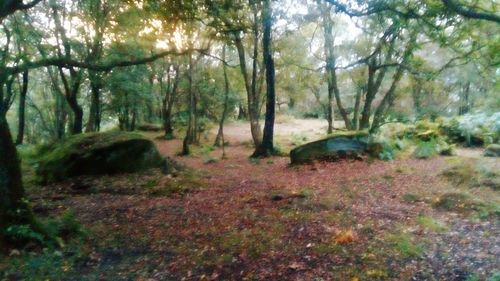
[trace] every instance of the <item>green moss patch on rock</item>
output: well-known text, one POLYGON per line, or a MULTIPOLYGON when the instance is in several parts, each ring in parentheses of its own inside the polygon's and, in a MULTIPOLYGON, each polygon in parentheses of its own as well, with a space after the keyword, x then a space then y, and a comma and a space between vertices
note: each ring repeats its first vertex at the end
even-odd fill
POLYGON ((369 153, 370 149, 369 134, 364 131, 359 132, 343 132, 330 135, 325 138, 299 146, 290 152, 291 164, 299 164, 311 162, 315 160, 326 160, 333 161, 345 158, 359 158, 361 155, 369 153))
POLYGON ((484 152, 484 156, 489 157, 500 157, 500 144, 491 144, 486 147, 484 152))
POLYGON ((83 134, 72 136, 62 141, 41 147, 36 158, 36 173, 42 183, 58 181, 71 177, 82 175, 92 175, 134 172, 161 166, 165 163, 165 159, 160 155, 152 141, 137 133, 111 131, 111 132, 83 134))

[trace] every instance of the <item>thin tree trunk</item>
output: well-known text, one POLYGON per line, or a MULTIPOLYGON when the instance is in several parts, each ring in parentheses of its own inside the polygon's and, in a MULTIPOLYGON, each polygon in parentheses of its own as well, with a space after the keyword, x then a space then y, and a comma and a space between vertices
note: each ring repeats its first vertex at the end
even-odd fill
MULTIPOLYGON (((172 86, 170 74, 167 74, 168 81, 167 82, 167 88, 164 94, 162 101, 162 117, 164 128, 165 134, 165 138, 170 139, 174 139, 174 131, 172 125, 172 119, 171 115, 177 91, 179 80, 180 75, 178 66, 174 67, 175 73, 176 71, 174 81, 172 86)), ((170 71, 170 65, 167 70, 170 71)), ((160 80, 161 86, 163 84, 160 80)))
POLYGON ((258 113, 258 105, 255 101, 259 99, 254 96, 254 92, 252 91, 252 87, 249 79, 246 67, 245 51, 243 45, 242 41, 239 34, 235 33, 234 36, 235 45, 238 52, 239 59, 240 65, 240 70, 242 74, 247 94, 248 110, 248 115, 250 120, 250 124, 252 137, 255 147, 258 147, 260 144, 262 139, 258 113))
POLYGON ((322 0, 319 0, 320 8, 322 12, 323 27, 324 35, 324 52, 326 63, 327 88, 328 96, 326 118, 328 122, 327 134, 332 134, 334 127, 334 109, 333 111, 334 102, 333 98, 334 94, 333 80, 334 76, 334 64, 332 51, 333 47, 332 26, 330 15, 330 8, 327 4, 322 2, 322 0))
MULTIPOLYGON (((227 73, 227 66, 225 62, 225 60, 223 64, 224 86, 224 102, 222 115, 219 122, 219 127, 217 135, 214 142, 214 146, 220 146, 221 144, 221 139, 222 141, 223 153, 223 157, 225 156, 224 153, 224 135, 223 128, 228 109, 229 93, 229 81, 227 73)), ((226 45, 223 46, 222 56, 224 61, 226 57, 226 45)))
POLYGON ((328 86, 328 91, 329 105, 331 108, 328 115, 329 121, 328 133, 331 133, 333 129, 334 116, 333 109, 333 96, 337 105, 338 110, 344 121, 345 125, 348 130, 352 129, 352 125, 347 112, 343 106, 342 101, 340 95, 340 91, 337 84, 337 79, 335 65, 334 42, 332 32, 333 27, 331 18, 330 16, 331 6, 325 3, 321 3, 322 7, 323 24, 325 43, 325 52, 326 66, 328 86))
POLYGON ((358 88, 356 94, 355 99, 355 103, 353 113, 353 118, 352 122, 355 130, 359 130, 360 124, 359 115, 361 100, 364 90, 362 88, 358 88))
POLYGON ((263 54, 266 73, 266 107, 265 122, 262 143, 256 149, 252 157, 268 156, 272 155, 274 152, 273 138, 274 134, 275 108, 276 103, 275 86, 275 71, 272 48, 272 40, 271 36, 272 26, 272 13, 270 5, 270 0, 263 0, 263 14, 262 18, 263 28, 263 54))
POLYGON ((96 132, 100 130, 101 114, 101 106, 100 97, 101 83, 100 78, 97 73, 89 73, 90 86, 91 92, 91 104, 89 110, 89 115, 87 124, 86 128, 86 132, 96 132))
POLYGON ((22 85, 19 98, 18 117, 18 131, 16 139, 16 144, 18 145, 23 143, 25 128, 25 118, 26 98, 28 87, 28 71, 24 71, 22 75, 22 85))
POLYGON ((189 104, 188 129, 187 127, 186 135, 183 141, 182 155, 189 155, 190 151, 189 148, 189 144, 192 144, 194 140, 193 137, 196 133, 195 131, 196 129, 194 125, 194 111, 195 99, 193 91, 192 78, 192 69, 193 67, 192 54, 190 51, 189 56, 188 81, 189 104))

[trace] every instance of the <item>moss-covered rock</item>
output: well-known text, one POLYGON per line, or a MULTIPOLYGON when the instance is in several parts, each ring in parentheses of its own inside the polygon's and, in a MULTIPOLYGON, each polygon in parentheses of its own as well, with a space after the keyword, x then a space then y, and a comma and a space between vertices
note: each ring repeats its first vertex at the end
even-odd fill
POLYGON ((500 157, 500 144, 491 144, 487 146, 484 152, 484 156, 491 157, 500 157))
POLYGON ((323 139, 308 143, 300 146, 294 149, 290 152, 291 164, 298 164, 310 162, 314 160, 326 160, 333 161, 344 158, 358 158, 364 154, 368 154, 371 150, 372 146, 369 141, 369 134, 363 131, 361 132, 346 132, 333 134, 323 139))
POLYGON ((42 147, 36 157, 36 173, 42 183, 64 180, 69 177, 84 175, 108 174, 128 172, 134 172, 154 167, 159 167, 165 164, 165 159, 160 155, 152 141, 137 133, 124 132, 112 131, 114 132, 95 133, 83 134, 72 136, 62 141, 42 147))

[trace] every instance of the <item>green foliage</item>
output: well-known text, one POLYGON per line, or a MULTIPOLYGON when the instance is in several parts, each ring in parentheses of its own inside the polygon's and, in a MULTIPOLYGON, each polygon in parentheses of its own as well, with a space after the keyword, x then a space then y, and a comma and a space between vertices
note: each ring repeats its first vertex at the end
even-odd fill
POLYGON ((27 254, 23 252, 18 256, 11 256, 4 271, 0 273, 0 279, 5 280, 17 280, 17 279, 30 281, 47 280, 94 280, 98 277, 90 275, 84 275, 76 272, 78 261, 87 256, 78 245, 70 244, 64 251, 47 248, 45 248, 39 253, 33 253, 27 254))
POLYGON ((417 219, 417 223, 424 228, 428 229, 432 231, 438 232, 442 232, 446 230, 447 230, 447 228, 445 224, 430 217, 424 216, 419 216, 417 219))
POLYGON ((435 140, 431 140, 429 141, 421 141, 417 143, 417 146, 414 152, 414 156, 417 158, 423 159, 432 157, 438 154, 438 149, 437 144, 435 140))
POLYGON ((292 145, 297 146, 299 146, 307 142, 308 139, 306 135, 298 133, 292 133, 291 140, 292 145))
POLYGON ((13 225, 11 226, 10 226, 6 229, 5 234, 9 237, 14 240, 23 240, 34 241, 32 240, 39 242, 40 244, 44 244, 46 243, 45 236, 36 231, 34 231, 30 225, 13 225))
POLYGON ((65 211, 60 217, 48 220, 44 222, 40 221, 36 221, 36 229, 33 228, 33 225, 15 225, 9 226, 4 233, 13 241, 32 241, 38 244, 52 248, 58 246, 53 243, 57 241, 59 247, 64 245, 63 241, 75 238, 81 238, 86 237, 87 233, 79 222, 75 218, 74 212, 70 211, 65 211))
POLYGON ((500 113, 496 112, 496 113, 489 115, 485 113, 470 114, 445 120, 440 127, 442 133, 447 136, 450 141, 467 145, 468 146, 479 146, 485 144, 497 143, 500 139, 500 113))
POLYGON ((382 160, 389 161, 394 160, 397 153, 397 149, 395 149, 395 147, 387 143, 384 143, 383 146, 382 152, 379 153, 378 158, 382 160))
POLYGON ((422 254, 424 250, 423 245, 414 243, 414 238, 410 234, 403 232, 389 236, 388 239, 392 244, 394 248, 394 250, 402 256, 406 258, 418 257, 422 254))
POLYGON ((485 206, 485 204, 478 200, 472 198, 469 194, 456 192, 450 192, 441 195, 432 202, 433 207, 443 210, 450 211, 466 211, 479 210, 485 206))
POLYGON ((422 200, 421 196, 418 195, 413 193, 405 193, 402 198, 404 202, 409 203, 414 203, 418 202, 422 200))

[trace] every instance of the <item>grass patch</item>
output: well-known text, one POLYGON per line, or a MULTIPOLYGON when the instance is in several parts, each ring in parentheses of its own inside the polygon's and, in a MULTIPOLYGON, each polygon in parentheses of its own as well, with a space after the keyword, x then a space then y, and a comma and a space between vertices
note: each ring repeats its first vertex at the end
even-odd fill
POLYGON ((422 244, 417 244, 413 241, 416 240, 410 234, 402 232, 402 233, 388 236, 388 240, 391 244, 396 252, 402 256, 406 258, 417 257, 423 254, 424 248, 422 244))
POLYGON ((252 259, 259 258, 267 252, 277 247, 281 242, 280 238, 283 232, 282 226, 276 224, 272 227, 268 229, 254 228, 248 228, 240 230, 233 230, 221 236, 217 243, 224 254, 222 257, 223 260, 227 260, 231 257, 241 255, 247 256, 252 259))
POLYGON ((420 195, 412 193, 405 193, 402 198, 404 202, 409 203, 414 203, 422 201, 422 199, 420 195))
POLYGON ((436 220, 430 217, 424 216, 419 216, 417 219, 417 223, 422 227, 429 230, 436 232, 443 232, 447 230, 448 229, 444 223, 436 220))
POLYGON ((464 161, 459 163, 444 171, 442 175, 454 184, 458 186, 477 187, 481 186, 485 186, 493 189, 494 190, 500 190, 500 174, 489 167, 485 166, 479 166, 477 162, 471 161, 464 161))
POLYGON ((201 175, 197 172, 191 169, 187 169, 181 173, 176 177, 170 177, 162 183, 158 180, 151 180, 146 183, 147 193, 152 196, 165 196, 169 197, 179 195, 181 196, 194 191, 204 188, 205 186, 201 179, 201 175))
POLYGON ((477 200, 474 200, 469 194, 463 193, 454 192, 450 192, 441 195, 432 202, 432 206, 438 209, 449 211, 468 211, 479 210, 480 208, 485 206, 485 204, 477 200))

